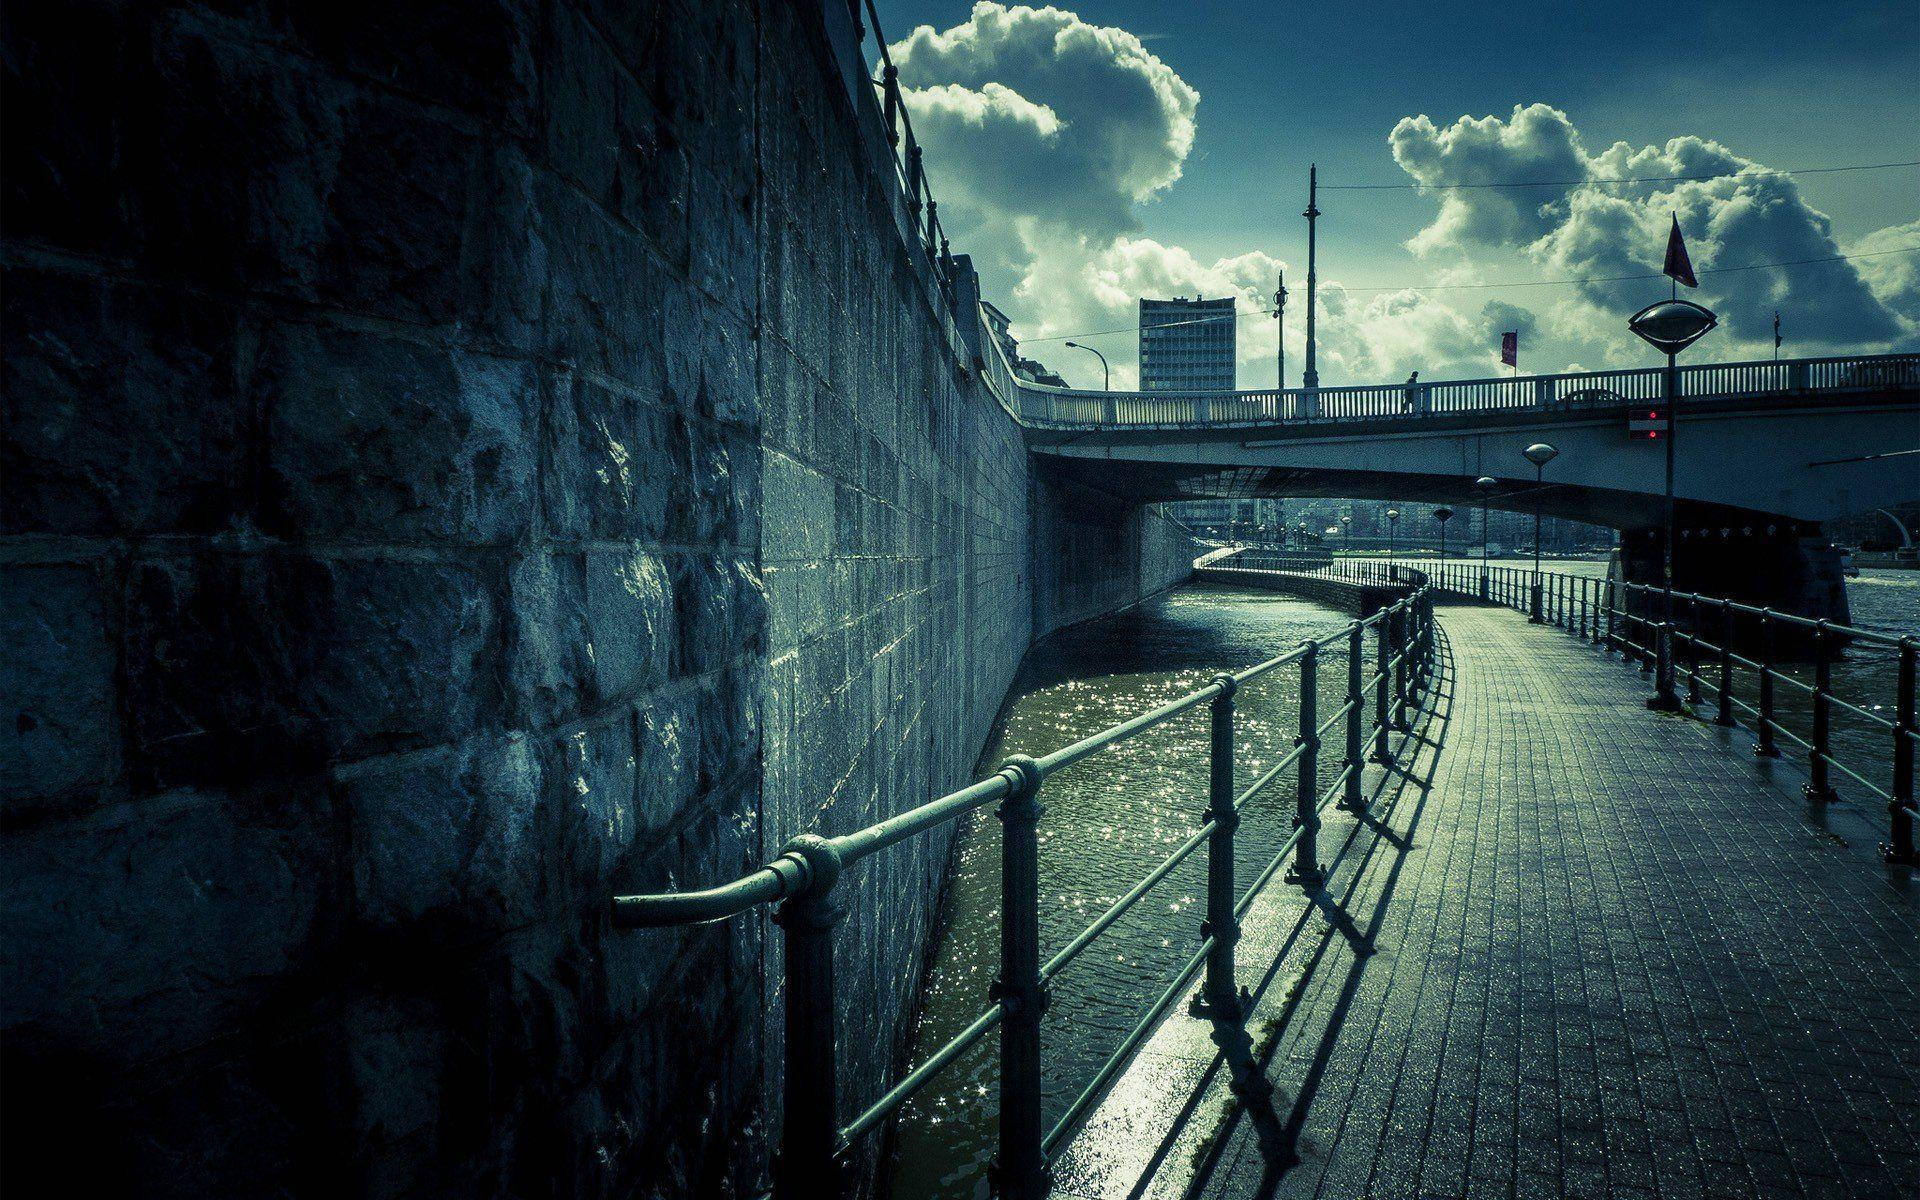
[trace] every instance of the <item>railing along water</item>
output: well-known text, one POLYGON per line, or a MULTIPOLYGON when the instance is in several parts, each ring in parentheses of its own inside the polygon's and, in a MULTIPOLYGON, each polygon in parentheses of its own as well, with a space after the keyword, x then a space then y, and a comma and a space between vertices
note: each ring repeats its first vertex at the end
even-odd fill
MULTIPOLYGON (((1043 426, 1145 426, 1307 424, 1533 410, 1565 413, 1596 412, 1663 398, 1665 368, 1654 368, 1420 383, 1221 392, 1116 392, 1069 389, 1020 381, 1020 416, 1028 423, 1043 426)), ((1856 393, 1891 389, 1920 390, 1920 354, 1904 353, 1693 365, 1679 368, 1679 398, 1687 402, 1737 396, 1795 397, 1819 393, 1856 393)))
MULTIPOLYGON (((1920 758, 1920 713, 1916 712, 1917 673, 1920 669, 1920 635, 1899 636, 1686 591, 1674 590, 1669 613, 1665 590, 1657 586, 1460 560, 1441 563, 1420 562, 1418 569, 1434 592, 1457 595, 1530 613, 1536 588, 1542 598, 1542 619, 1603 650, 1617 651, 1651 677, 1685 681, 1686 705, 1711 704, 1711 721, 1728 728, 1750 720, 1756 757, 1782 758, 1782 740, 1802 753, 1808 776, 1804 792, 1810 802, 1824 804, 1840 799, 1835 773, 1886 806, 1888 835, 1881 848, 1888 862, 1920 866, 1916 798, 1916 758, 1920 758), (1835 688, 1833 668, 1847 649, 1890 656, 1894 677, 1892 697, 1845 696, 1835 688), (1836 747, 1836 719, 1848 720, 1888 751, 1878 763, 1845 760, 1836 747), (1783 666, 1783 640, 1792 637, 1809 653, 1811 679, 1783 666), (1806 723, 1798 730, 1785 719, 1781 688, 1806 698, 1806 723)), ((1337 560, 1331 567, 1275 556, 1257 560, 1269 568, 1321 575, 1363 566, 1393 570, 1370 560, 1337 560)))
POLYGON ((624 929, 721 921, 772 903, 785 939, 785 1054, 782 1130, 773 1181, 777 1200, 841 1196, 851 1189, 846 1168, 857 1148, 927 1083, 995 1029, 1000 1032, 999 1143, 993 1172, 996 1193, 1011 1200, 1034 1200, 1049 1191, 1048 1166, 1074 1137, 1124 1066, 1203 970, 1195 1013, 1235 1023, 1244 1017, 1234 958, 1240 920, 1283 864, 1292 863, 1285 879, 1313 893, 1325 882, 1317 848, 1321 817, 1330 805, 1366 812, 1360 784, 1366 747, 1376 761, 1393 761, 1388 729, 1408 729, 1408 705, 1420 703, 1436 668, 1431 589, 1421 572, 1367 568, 1349 578, 1393 589, 1383 608, 1333 634, 1296 647, 1042 757, 1015 755, 987 778, 872 826, 839 836, 801 835, 764 867, 740 879, 702 891, 614 897, 613 922, 624 929), (1002 823, 1001 963, 988 1006, 975 1020, 842 1126, 835 1048, 833 930, 843 914, 834 887, 848 866, 990 806, 1002 823), (1040 961, 1038 834, 1046 779, 1202 705, 1208 705, 1208 806, 1192 834, 1049 959, 1040 961), (1047 1127, 1042 1110, 1041 1015, 1047 1007, 1049 983, 1203 845, 1207 848, 1205 913, 1194 950, 1059 1118, 1047 1127), (1298 669, 1299 729, 1292 750, 1242 789, 1235 778, 1236 694, 1290 666, 1298 669), (1234 879, 1235 838, 1244 812, 1290 769, 1295 782, 1293 829, 1244 888, 1234 879), (1341 642, 1349 656, 1343 703, 1329 715, 1320 711, 1317 667, 1320 651, 1341 642), (1324 735, 1343 728, 1342 770, 1323 788, 1316 769, 1324 735), (1364 638, 1371 629, 1377 648, 1372 676, 1362 670, 1364 638), (1369 694, 1376 700, 1372 739, 1366 731, 1369 694))

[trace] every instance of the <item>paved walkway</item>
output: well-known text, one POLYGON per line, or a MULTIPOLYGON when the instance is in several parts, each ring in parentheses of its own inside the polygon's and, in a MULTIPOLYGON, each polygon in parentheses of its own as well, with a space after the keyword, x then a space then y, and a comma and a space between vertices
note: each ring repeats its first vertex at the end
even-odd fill
POLYGON ((1242 979, 1259 997, 1243 1037, 1218 1048, 1205 1021, 1170 1018, 1057 1166, 1059 1196, 1380 1197, 1920 1196, 1920 885, 1878 863, 1870 810, 1808 812, 1797 767, 1755 761, 1747 734, 1644 710, 1642 676, 1598 651, 1502 609, 1443 608, 1445 672, 1404 773, 1370 773, 1378 825, 1336 816, 1321 841, 1334 866, 1327 907, 1313 909, 1277 882, 1249 917, 1240 953, 1242 979), (1247 1077, 1271 1082, 1270 1099, 1236 1103, 1227 1090, 1236 1060, 1247 1077))

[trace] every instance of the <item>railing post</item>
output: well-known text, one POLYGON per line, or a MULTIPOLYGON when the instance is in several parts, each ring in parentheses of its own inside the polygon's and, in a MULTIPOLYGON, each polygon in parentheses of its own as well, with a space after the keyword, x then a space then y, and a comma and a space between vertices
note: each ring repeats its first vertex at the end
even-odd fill
POLYGON ((1394 673, 1394 728, 1404 731, 1408 728, 1407 709, 1409 683, 1408 679, 1409 671, 1410 649, 1413 642, 1413 616, 1410 603, 1404 599, 1394 606, 1400 615, 1395 624, 1396 657, 1394 673))
POLYGON ((1235 947, 1241 930, 1234 911, 1236 902, 1234 845, 1239 816, 1235 808, 1234 730, 1236 682, 1231 675, 1219 674, 1211 682, 1221 689, 1210 705, 1209 801, 1205 819, 1213 825, 1208 848, 1206 917, 1201 926, 1202 937, 1213 941, 1207 962, 1205 987, 1191 1008, 1193 1015, 1238 1022, 1243 1014, 1236 980, 1235 947))
POLYGON ((1389 606, 1378 613, 1379 619, 1375 627, 1376 639, 1375 722, 1373 756, 1375 762, 1383 764, 1391 762, 1389 731, 1391 727, 1389 708, 1389 691, 1391 676, 1390 660, 1393 638, 1392 629, 1394 610, 1389 606))
POLYGON ((1701 627, 1698 597, 1690 597, 1687 602, 1687 611, 1689 619, 1686 636, 1688 653, 1688 681, 1687 702, 1691 705, 1697 705, 1701 702, 1700 673, 1700 631, 1701 627))
POLYGON ((992 989, 993 997, 1008 1006, 1001 1033, 999 1149, 991 1171, 996 1193, 1007 1200, 1042 1200, 1050 1186, 1043 1148, 1041 1049, 1041 1018, 1047 1005, 1046 989, 1039 972, 1038 822, 1043 810, 1039 800, 1041 776, 1032 758, 1018 754, 1006 760, 1001 773, 1009 778, 1010 791, 996 812, 1002 823, 1001 972, 992 989))
POLYGON ((1604 646, 1610 653, 1618 648, 1617 623, 1617 610, 1618 598, 1616 585, 1610 577, 1606 583, 1604 600, 1605 620, 1604 646))
POLYGON ((785 1055, 782 1133, 774 1167, 774 1194, 778 1200, 808 1200, 841 1197, 845 1191, 842 1165, 836 1160, 838 1099, 835 1036, 836 1011, 833 960, 833 930, 843 913, 831 893, 842 869, 839 857, 829 840, 811 833, 791 840, 784 851, 806 864, 805 888, 782 905, 775 916, 784 934, 785 1014, 785 1055))
POLYGON ((1362 811, 1365 807, 1362 796, 1363 744, 1366 700, 1363 685, 1364 630, 1358 621, 1349 626, 1348 641, 1346 701, 1348 708, 1345 725, 1346 743, 1343 767, 1347 772, 1342 807, 1352 811, 1362 811))
POLYGON ((1773 645, 1773 619, 1771 609, 1762 609, 1761 617, 1758 713, 1758 740, 1752 751, 1759 757, 1778 757, 1779 752, 1774 743, 1773 716, 1774 685, 1772 671, 1773 645))
POLYGON ((1733 698, 1733 610, 1731 601, 1723 599, 1721 603, 1721 639, 1719 689, 1715 722, 1718 726, 1729 727, 1735 725, 1733 698))
POLYGON ((1911 865, 1920 863, 1920 854, 1916 854, 1914 822, 1916 737, 1920 737, 1920 717, 1916 717, 1916 660, 1920 658, 1920 638, 1902 637, 1898 650, 1898 673, 1893 755, 1893 779, 1889 804, 1890 840, 1882 846, 1883 857, 1889 862, 1911 865))
POLYGON ((1830 780, 1831 736, 1831 666, 1832 650, 1828 622, 1823 619, 1817 623, 1814 634, 1815 670, 1814 680, 1811 746, 1808 751, 1810 780, 1804 791, 1808 801, 1818 803, 1831 803, 1838 799, 1830 780))
POLYGON ((1318 859, 1317 836, 1320 825, 1317 809, 1318 789, 1317 648, 1312 641, 1302 642, 1304 652, 1301 660, 1297 746, 1301 749, 1297 759, 1296 794, 1297 804, 1294 826, 1299 831, 1293 864, 1286 875, 1286 882, 1297 884, 1310 893, 1319 891, 1326 878, 1318 859))

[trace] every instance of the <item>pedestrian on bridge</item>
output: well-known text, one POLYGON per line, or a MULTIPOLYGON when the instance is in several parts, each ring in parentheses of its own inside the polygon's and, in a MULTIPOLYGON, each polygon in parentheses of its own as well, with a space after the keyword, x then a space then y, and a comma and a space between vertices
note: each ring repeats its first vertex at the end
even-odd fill
POLYGON ((1410 374, 1409 378, 1404 386, 1403 405, 1403 412, 1410 413, 1415 411, 1418 386, 1418 374, 1417 370, 1410 374))

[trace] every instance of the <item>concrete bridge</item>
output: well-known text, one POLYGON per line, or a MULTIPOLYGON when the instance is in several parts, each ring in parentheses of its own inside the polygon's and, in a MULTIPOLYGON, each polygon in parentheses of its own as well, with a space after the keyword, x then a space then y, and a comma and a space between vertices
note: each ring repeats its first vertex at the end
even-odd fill
MULTIPOLYGON (((1628 420, 1661 408, 1664 368, 1398 385, 1201 394, 1083 392, 1016 382, 1029 445, 1067 477, 1093 479, 1144 502, 1206 497, 1351 497, 1423 501, 1571 518, 1622 530, 1626 578, 1652 582, 1659 571, 1665 460, 1662 442, 1628 439, 1628 420), (1538 440, 1559 449, 1541 484, 1520 450, 1538 440), (1483 475, 1499 482, 1483 494, 1473 483, 1483 475)), ((1676 582, 1816 616, 1846 617, 1838 562, 1821 536, 1821 522, 1912 498, 1920 460, 1881 454, 1920 447, 1920 355, 1900 354, 1695 365, 1679 371, 1676 582)))

